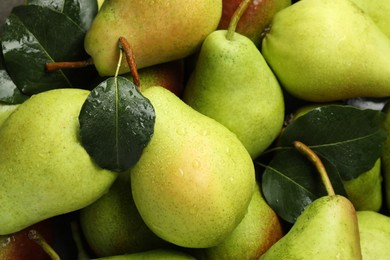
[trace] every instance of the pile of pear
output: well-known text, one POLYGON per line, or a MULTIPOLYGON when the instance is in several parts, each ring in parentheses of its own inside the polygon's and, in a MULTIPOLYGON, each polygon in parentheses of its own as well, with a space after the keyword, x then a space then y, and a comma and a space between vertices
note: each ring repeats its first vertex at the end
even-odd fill
MULTIPOLYGON (((103 259, 134 259, 138 257, 166 259, 285 259, 387 259, 390 255, 390 217, 379 210, 390 209, 390 139, 385 145, 384 154, 370 171, 351 183, 344 183, 349 197, 330 195, 318 199, 307 207, 291 227, 285 224, 263 198, 254 160, 273 144, 283 129, 286 110, 285 97, 287 93, 297 99, 318 104, 362 97, 390 98, 390 36, 387 11, 390 5, 384 1, 371 2, 360 0, 302 0, 287 4, 274 12, 266 28, 257 29, 262 41, 256 43, 242 32, 218 28, 225 1, 218 0, 170 1, 135 1, 111 0, 103 3, 85 38, 85 49, 93 59, 100 76, 113 76, 116 70, 118 55, 117 41, 120 36, 126 37, 132 45, 141 77, 141 92, 154 105, 156 116, 154 134, 136 165, 127 171, 117 172, 101 168, 86 152, 80 141, 78 115, 90 91, 76 88, 52 90, 36 94, 20 105, 0 105, 0 235, 12 234, 44 220, 74 212, 78 213, 81 230, 93 257, 103 259), (186 70, 182 69, 183 62, 169 76, 172 80, 154 80, 154 68, 184 60, 186 70)), ((390 115, 385 108, 387 119, 384 126, 390 134, 390 115)), ((130 70, 124 62, 119 73, 126 74, 130 70)))

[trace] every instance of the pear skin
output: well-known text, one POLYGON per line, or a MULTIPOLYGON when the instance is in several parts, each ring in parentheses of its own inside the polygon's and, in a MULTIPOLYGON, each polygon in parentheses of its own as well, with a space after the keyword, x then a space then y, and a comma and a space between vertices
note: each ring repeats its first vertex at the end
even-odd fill
POLYGON ((183 100, 197 111, 216 120, 235 133, 253 158, 258 157, 278 136, 283 126, 284 118, 284 99, 282 91, 277 79, 252 41, 248 38, 235 32, 232 40, 226 38, 227 30, 219 30, 210 34, 203 43, 197 62, 196 67, 186 85, 183 96, 183 100))
MULTIPOLYGON (((153 65, 183 58, 197 51, 205 37, 217 28, 222 12, 222 0, 191 0, 184 2, 180 0, 140 0, 136 1, 110 0, 103 4, 86 34, 84 45, 86 51, 93 59, 96 68, 101 76, 110 76, 115 75, 119 55, 118 44, 119 37, 125 37, 132 47, 138 69, 153 65)), ((124 58, 119 74, 130 71, 124 58)))
POLYGON ((4 122, 9 116, 19 105, 17 104, 13 105, 9 104, 0 103, 0 128, 4 122))
POLYGON ((177 250, 167 249, 157 249, 153 250, 147 251, 137 253, 112 256, 97 258, 94 260, 147 260, 151 259, 160 260, 197 260, 194 257, 186 253, 177 250))
POLYGON ((182 247, 199 248, 214 246, 223 241, 238 225, 246 214, 255 186, 254 164, 248 152, 235 135, 225 127, 216 121, 198 112, 187 105, 173 93, 162 87, 150 87, 143 91, 143 95, 150 100, 155 109, 156 118, 154 134, 137 164, 131 170, 131 184, 134 201, 141 216, 151 230, 166 241, 182 247))
POLYGON ((259 258, 263 260, 270 259, 286 260, 297 259, 316 259, 320 260, 337 259, 362 259, 359 234, 356 212, 351 202, 345 197, 338 195, 326 196, 317 199, 306 207, 287 234, 277 242, 264 254, 259 258))
POLYGON ((90 248, 97 257, 101 257, 139 252, 168 246, 168 243, 158 237, 146 226, 138 212, 132 198, 131 186, 128 174, 120 174, 109 190, 109 191, 96 201, 90 205, 80 210, 80 225, 84 236, 90 248))
POLYGON ((109 188, 117 177, 116 173, 102 169, 95 164, 81 144, 78 133, 79 129, 78 114, 90 91, 78 89, 57 89, 34 95, 18 107, 4 123, 0 130, 0 184, 0 234, 9 234, 20 230, 40 221, 51 217, 80 209, 90 204, 104 194, 109 188))
POLYGON ((390 243, 390 217, 380 213, 372 211, 357 211, 357 216, 359 228, 360 236, 361 247, 363 259, 367 260, 371 260, 388 259, 390 251, 389 247, 390 243))
POLYGON ((275 14, 270 29, 263 40, 261 50, 264 57, 285 89, 292 95, 303 100, 315 102, 328 102, 357 97, 390 97, 390 40, 378 27, 369 16, 349 0, 301 0, 275 14))
POLYGON ((263 197, 260 190, 260 186, 257 184, 251 201, 249 205, 247 214, 234 231, 220 244, 214 247, 198 250, 196 256, 200 259, 217 260, 222 259, 226 260, 245 259, 258 259, 263 254, 276 242, 281 238, 284 234, 280 220, 277 215, 266 202, 263 197))

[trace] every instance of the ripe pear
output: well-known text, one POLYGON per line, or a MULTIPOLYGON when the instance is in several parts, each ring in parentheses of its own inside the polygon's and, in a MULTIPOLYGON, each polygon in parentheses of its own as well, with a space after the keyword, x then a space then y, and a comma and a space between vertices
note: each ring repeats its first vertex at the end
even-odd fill
POLYGON ((270 66, 285 89, 292 95, 303 100, 318 102, 334 101, 357 97, 386 97, 390 95, 390 40, 379 28, 368 15, 349 0, 301 0, 275 14, 269 31, 263 39, 261 51, 270 66))
POLYGON ((349 200, 352 202, 356 210, 361 210, 380 211, 382 204, 382 180, 381 165, 381 161, 382 160, 378 159, 372 168, 366 172, 363 173, 356 178, 351 180, 344 180, 342 181, 349 200))
MULTIPOLYGON (((84 44, 86 52, 92 57, 96 68, 101 76, 111 76, 115 74, 118 60, 118 37, 125 37, 132 47, 138 69, 153 65, 183 58, 197 51, 205 37, 217 28, 222 12, 222 0, 189 0, 185 2, 178 0, 138 0, 134 1, 118 0, 105 1, 86 34, 84 44)), ((119 74, 130 71, 124 59, 119 74)))
POLYGON ((361 248, 363 259, 367 260, 371 260, 389 259, 390 253, 390 217, 377 212, 371 211, 357 211, 357 216, 359 228, 361 248))
POLYGON ((277 242, 264 254, 259 259, 325 259, 362 259, 361 252, 358 226, 357 221, 356 212, 351 202, 346 198, 340 195, 332 195, 318 198, 306 207, 287 234, 277 242))
POLYGON ((390 26, 389 28, 390 20, 389 14, 390 12, 390 2, 386 0, 369 1, 367 0, 350 0, 353 2, 367 14, 371 17, 371 18, 382 31, 390 38, 390 26))
POLYGON ((79 129, 78 114, 90 91, 79 89, 57 89, 34 95, 20 105, 4 123, 0 129, 0 181, 1 185, 0 194, 0 234, 9 234, 20 230, 47 218, 80 209, 92 203, 106 192, 117 177, 116 173, 102 169, 96 165, 81 144, 78 133, 79 129))
POLYGON ((264 199, 261 193, 260 187, 257 182, 256 188, 248 208, 248 211, 244 218, 234 231, 221 243, 217 246, 198 250, 196 253, 197 259, 206 259, 210 260, 215 259, 217 260, 222 259, 226 260, 231 259, 258 259, 263 254, 276 242, 284 235, 281 222, 277 215, 264 199))
MULTIPOLYGON (((283 9, 291 5, 291 0, 275 0, 259 1, 253 0, 241 18, 237 25, 236 32, 246 36, 254 42, 256 46, 260 46, 262 38, 263 31, 268 27, 271 21, 274 14, 283 9)), ((243 0, 223 0, 222 16, 217 29, 228 29, 229 24, 232 17, 235 11, 239 5, 243 0)))
POLYGON ((4 122, 9 116, 19 105, 17 104, 10 104, 0 103, 0 128, 4 122))
POLYGON ((245 216, 254 191, 255 183, 254 164, 248 152, 236 136, 220 123, 198 112, 187 105, 173 93, 162 87, 150 87, 143 91, 143 95, 150 100, 155 110, 156 118, 154 134, 137 164, 131 170, 131 184, 134 201, 141 216, 150 229, 156 234, 165 240, 179 246, 193 248, 201 248, 214 246, 222 242, 238 225, 245 216))
POLYGON ((107 193, 90 205, 80 210, 80 226, 87 243, 95 256, 100 257, 130 253, 134 253, 154 249, 166 246, 169 244, 158 237, 146 226, 138 212, 132 198, 131 186, 128 174, 120 174, 107 193))
POLYGON ((179 250, 165 249, 156 249, 154 250, 146 251, 137 253, 120 255, 97 258, 94 260, 147 260, 151 259, 158 260, 197 260, 194 257, 184 252, 178 251, 179 250))
POLYGON ((275 76, 254 44, 249 38, 235 32, 231 39, 227 37, 228 30, 219 30, 209 34, 203 44, 195 68, 184 90, 183 99, 186 103, 201 113, 213 118, 235 133, 253 158, 258 157, 276 138, 282 129, 284 118, 284 100, 281 88, 275 76))

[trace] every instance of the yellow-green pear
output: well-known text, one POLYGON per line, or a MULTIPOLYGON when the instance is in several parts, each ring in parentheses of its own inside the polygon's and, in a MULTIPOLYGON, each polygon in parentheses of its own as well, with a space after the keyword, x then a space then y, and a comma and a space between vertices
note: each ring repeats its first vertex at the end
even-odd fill
POLYGON ((363 173, 356 178, 351 180, 344 180, 342 181, 349 200, 352 202, 356 210, 361 210, 380 211, 382 204, 382 182, 381 161, 382 160, 378 159, 372 168, 366 172, 363 173))
MULTIPOLYGON (((115 74, 118 60, 118 37, 125 37, 132 47, 138 68, 141 68, 186 57, 196 52, 207 35, 217 28, 222 12, 222 0, 188 0, 184 2, 180 0, 137 0, 133 1, 119 0, 112 0, 104 2, 86 34, 84 44, 86 52, 93 58, 94 64, 101 76, 110 76, 115 74)), ((119 73, 129 72, 129 69, 124 59, 119 73)))
POLYGON ((357 97, 390 97, 390 40, 379 28, 368 15, 363 12, 358 6, 349 0, 301 0, 285 8, 274 15, 270 28, 263 40, 261 50, 264 57, 276 75, 282 85, 291 95, 307 101, 320 102, 333 101, 357 97))
POLYGON ((217 260, 222 259, 226 260, 245 259, 258 259, 263 254, 276 242, 284 235, 281 222, 278 216, 266 202, 262 196, 259 184, 258 183, 248 208, 248 211, 244 218, 234 231, 221 243, 217 246, 198 250, 195 254, 198 259, 217 260))
POLYGON ((350 0, 353 2, 366 13, 367 13, 380 29, 390 38, 390 15, 389 17, 390 9, 390 1, 386 0, 378 0, 374 1, 364 0, 350 0))
POLYGON ((150 100, 155 110, 156 118, 154 134, 137 164, 131 170, 131 184, 134 201, 142 218, 152 231, 165 240, 179 246, 194 248, 201 248, 214 246, 222 242, 238 225, 245 216, 254 191, 255 183, 254 164, 248 152, 236 136, 220 123, 196 111, 186 104, 173 93, 162 87, 150 87, 143 91, 143 95, 150 100))
POLYGON ((92 203, 105 193, 117 177, 116 173, 102 169, 96 165, 80 143, 78 118, 80 110, 89 93, 87 90, 75 89, 57 89, 34 95, 18 107, 4 123, 0 129, 0 234, 8 234, 22 229, 35 223, 48 218, 80 209, 92 203))
POLYGON ((390 255, 390 217, 380 213, 372 211, 357 211, 357 215, 360 237, 361 248, 362 254, 363 259, 368 260, 384 260, 389 259, 390 255))
POLYGON ((196 110, 218 121, 235 133, 253 158, 258 157, 265 149, 269 147, 279 134, 283 126, 284 118, 284 98, 278 81, 253 42, 245 36, 235 33, 229 38, 227 30, 218 30, 210 34, 203 43, 195 68, 184 90, 183 100, 196 110))
POLYGON ((263 260, 269 259, 272 260, 279 259, 277 260, 305 259, 310 260, 314 259, 318 260, 341 259, 353 259, 355 260, 362 259, 361 252, 358 226, 355 208, 347 198, 339 195, 332 195, 318 198, 306 207, 286 235, 277 242, 264 254, 259 258, 263 260))
POLYGON ((17 104, 10 104, 0 103, 0 127, 9 116, 19 105, 17 104))
POLYGON ((153 250, 136 253, 111 256, 99 258, 95 258, 94 260, 197 260, 194 257, 184 252, 176 250, 170 249, 157 249, 153 250))
POLYGON ((130 184, 129 175, 124 173, 119 176, 111 187, 109 191, 92 204, 80 210, 80 225, 83 234, 89 247, 97 257, 102 257, 130 253, 134 253, 168 246, 168 243, 158 237, 146 226, 138 212, 132 198, 131 186, 130 184))

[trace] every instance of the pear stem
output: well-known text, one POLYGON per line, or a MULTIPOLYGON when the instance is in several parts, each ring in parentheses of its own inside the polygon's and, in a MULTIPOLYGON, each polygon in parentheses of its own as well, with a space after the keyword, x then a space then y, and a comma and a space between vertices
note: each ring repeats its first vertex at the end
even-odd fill
POLYGON ((48 72, 52 72, 63 69, 86 68, 84 67, 86 67, 94 64, 92 58, 82 61, 62 62, 50 62, 45 64, 45 70, 48 72))
POLYGON ((253 0, 243 0, 239 5, 233 14, 227 30, 226 38, 229 40, 233 40, 234 34, 235 32, 239 21, 242 16, 252 1, 253 0))
POLYGON ((133 82, 140 91, 140 81, 136 63, 133 49, 125 37, 120 37, 119 40, 121 49, 124 51, 126 58, 130 71, 131 74, 133 78, 133 82))
POLYGON ((60 258, 56 252, 54 250, 41 235, 39 232, 34 229, 31 229, 28 234, 29 239, 33 240, 36 243, 47 253, 52 260, 60 260, 60 258))
POLYGON ((305 155, 313 164, 316 168, 317 170, 320 175, 322 181, 329 196, 335 195, 335 192, 328 176, 326 169, 323 164, 321 160, 318 156, 313 150, 303 143, 299 141, 294 141, 293 144, 294 148, 298 150, 301 154, 305 155))

